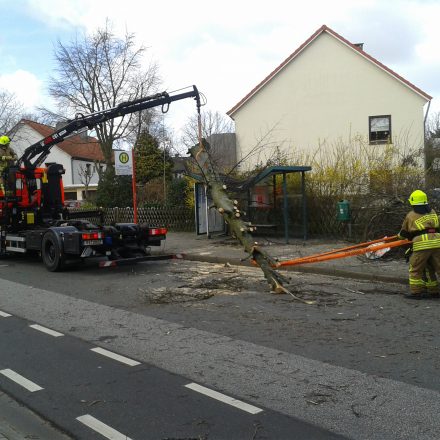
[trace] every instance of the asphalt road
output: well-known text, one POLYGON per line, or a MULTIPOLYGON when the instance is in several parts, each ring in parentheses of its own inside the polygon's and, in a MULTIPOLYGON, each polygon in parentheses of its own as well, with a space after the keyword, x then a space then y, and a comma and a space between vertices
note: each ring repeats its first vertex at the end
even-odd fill
POLYGON ((247 439, 258 438, 279 439, 296 438, 332 439, 343 438, 311 425, 262 407, 257 407, 202 386, 183 377, 104 349, 45 327, 12 316, 0 320, 0 350, 2 354, 0 362, 0 386, 14 396, 75 438, 84 439, 100 439, 107 434, 108 438, 157 439, 185 438, 198 439, 247 439))
MULTIPOLYGON (((438 370, 439 301, 409 302, 400 297, 405 288, 400 285, 371 283, 306 274, 292 274, 292 287, 298 295, 316 300, 318 304, 312 306, 299 303, 287 295, 271 296, 259 269, 230 267, 183 261, 165 261, 109 270, 99 270, 90 265, 60 273, 48 273, 38 262, 9 259, 0 262, 0 278, 5 279, 0 296, 0 308, 13 314, 23 330, 11 329, 14 334, 31 331, 18 316, 65 333, 64 341, 71 339, 68 352, 77 349, 88 354, 77 357, 86 370, 95 368, 87 359, 96 355, 85 348, 91 343, 143 362, 148 372, 158 369, 157 376, 180 389, 184 381, 197 383, 263 409, 265 413, 296 423, 302 420, 306 429, 314 425, 351 438, 380 439, 421 438, 432 439, 440 437, 437 415, 440 408, 438 370)), ((110 405, 97 402, 91 408, 100 410, 110 405)), ((102 400, 87 394, 86 401, 102 400)), ((140 388, 151 386, 146 377, 140 388)), ((253 438, 266 438, 261 431, 253 438)), ((177 392, 177 396, 189 394, 186 390, 177 392)), ((29 375, 35 370, 29 362, 29 375)), ((11 358, 18 359, 19 355, 14 351, 11 358)), ((1 369, 14 369, 2 364, 1 369)))

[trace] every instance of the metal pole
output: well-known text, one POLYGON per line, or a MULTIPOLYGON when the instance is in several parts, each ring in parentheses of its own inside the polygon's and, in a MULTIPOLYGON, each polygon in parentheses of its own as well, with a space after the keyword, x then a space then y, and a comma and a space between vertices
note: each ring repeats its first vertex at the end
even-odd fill
POLYGON ((307 232, 307 225, 308 227, 307 220, 308 222, 307 215, 307 202, 305 188, 305 173, 303 170, 301 173, 301 179, 302 199, 302 210, 303 230, 303 239, 306 240, 308 239, 307 232))
POLYGON ((206 222, 206 230, 208 240, 210 238, 209 229, 209 215, 208 196, 208 186, 206 185, 204 185, 205 193, 205 204, 206 222))
POLYGON ((138 222, 137 204, 136 183, 135 159, 134 148, 134 146, 131 151, 132 153, 132 183, 133 201, 134 219, 134 223, 137 224, 138 222))
POLYGON ((283 186, 284 206, 284 214, 283 212, 285 237, 286 244, 290 243, 289 242, 288 221, 288 210, 287 189, 287 182, 286 173, 283 173, 283 186))

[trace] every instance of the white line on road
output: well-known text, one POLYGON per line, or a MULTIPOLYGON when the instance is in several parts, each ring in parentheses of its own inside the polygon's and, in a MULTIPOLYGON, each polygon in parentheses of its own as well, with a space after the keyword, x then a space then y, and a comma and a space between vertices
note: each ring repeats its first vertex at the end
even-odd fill
POLYGON ((130 438, 107 425, 90 415, 86 414, 75 419, 107 438, 113 440, 131 440, 130 438))
POLYGON ((197 384, 195 383, 191 383, 184 386, 202 394, 220 401, 252 414, 256 414, 262 412, 263 410, 259 408, 246 403, 213 390, 197 384))
POLYGON ((12 316, 12 315, 2 311, 0 311, 0 317, 8 317, 12 316))
POLYGON ((30 327, 41 332, 48 334, 52 336, 57 337, 63 336, 65 335, 56 331, 42 326, 37 324, 32 324, 34 325, 30 325, 30 327))
POLYGON ((118 361, 127 365, 132 366, 140 365, 140 362, 131 359, 117 354, 115 353, 99 347, 97 347, 90 350, 100 354, 118 361))
POLYGON ((28 390, 28 391, 33 392, 38 391, 43 389, 43 388, 31 381, 22 376, 14 371, 10 369, 3 369, 5 370, 0 370, 0 374, 2 374, 10 379, 28 390))

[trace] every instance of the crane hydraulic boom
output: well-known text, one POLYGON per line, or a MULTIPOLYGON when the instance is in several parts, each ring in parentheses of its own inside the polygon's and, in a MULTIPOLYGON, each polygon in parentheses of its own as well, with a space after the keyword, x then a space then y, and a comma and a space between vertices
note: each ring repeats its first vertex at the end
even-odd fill
POLYGON ((197 107, 200 108, 200 96, 196 86, 192 86, 192 90, 182 93, 172 95, 166 92, 159 93, 131 101, 123 102, 116 107, 86 115, 79 114, 72 120, 68 120, 64 126, 45 138, 28 147, 17 161, 15 165, 29 169, 33 169, 42 165, 49 154, 51 149, 54 145, 58 144, 70 136, 79 132, 85 128, 92 129, 100 124, 110 120, 147 109, 159 106, 168 107, 170 103, 175 101, 193 97, 197 103, 197 107))

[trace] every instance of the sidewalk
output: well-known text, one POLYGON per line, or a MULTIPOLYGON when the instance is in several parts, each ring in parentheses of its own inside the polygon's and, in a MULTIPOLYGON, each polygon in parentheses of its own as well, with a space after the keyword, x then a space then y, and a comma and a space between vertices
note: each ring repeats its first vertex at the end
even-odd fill
POLYGON ((29 439, 52 440, 69 440, 70 438, 59 431, 43 420, 37 415, 11 398, 0 390, 0 440, 20 440, 29 439))
MULTIPOLYGON (((408 263, 403 259, 393 259, 384 257, 376 260, 370 260, 363 255, 315 263, 280 269, 301 272, 313 273, 359 279, 408 284, 408 263)), ((229 263, 233 265, 250 265, 247 255, 241 246, 236 240, 226 236, 214 236, 208 239, 205 234, 198 236, 194 233, 184 232, 169 232, 164 246, 162 250, 166 252, 183 254, 185 259, 218 263, 229 263)), ((255 237, 257 242, 269 255, 280 260, 285 260, 317 254, 353 245, 344 241, 309 239, 311 240, 291 239, 287 245, 282 238, 273 238, 255 237)))

